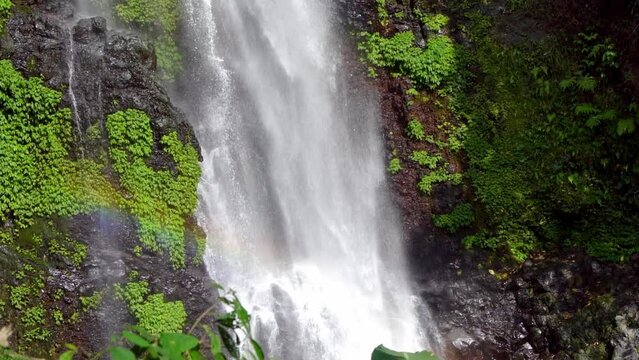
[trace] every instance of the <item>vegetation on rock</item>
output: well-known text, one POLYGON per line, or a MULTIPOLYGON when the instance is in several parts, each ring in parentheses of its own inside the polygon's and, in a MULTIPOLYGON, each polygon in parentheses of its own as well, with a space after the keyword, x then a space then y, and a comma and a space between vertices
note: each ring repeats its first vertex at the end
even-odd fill
POLYGON ((134 25, 144 31, 150 38, 155 45, 158 64, 161 78, 165 80, 172 80, 182 71, 182 57, 178 48, 175 36, 180 15, 180 3, 176 0, 123 0, 117 2, 115 6, 115 12, 119 19, 128 24, 134 25))
POLYGON ((9 17, 12 9, 13 8, 13 4, 11 0, 0 0, 0 36, 4 31, 5 24, 9 17))
POLYGON ((192 214, 198 204, 197 187, 201 173, 197 151, 191 146, 183 143, 178 139, 176 131, 164 136, 159 142, 164 148, 164 152, 172 157, 176 167, 175 175, 171 170, 156 170, 147 165, 146 161, 153 152, 153 136, 150 125, 150 118, 141 111, 131 109, 108 115, 106 124, 110 147, 110 154, 113 168, 119 176, 120 184, 133 197, 125 202, 131 213, 138 217, 140 227, 139 231, 141 242, 154 251, 160 251, 163 247, 168 249, 174 265, 180 267, 184 265, 185 258, 184 249, 184 238, 185 218, 192 214))
MULTIPOLYGON (((0 156, 3 160, 0 169, 0 247, 10 255, 8 266, 3 268, 2 278, 12 278, 0 285, 0 316, 16 324, 18 350, 30 349, 30 353, 45 355, 45 351, 38 353, 35 349, 55 350, 50 342, 56 328, 75 323, 83 314, 98 308, 102 294, 99 290, 90 296, 73 299, 70 305, 63 302, 64 290, 49 287, 47 280, 49 267, 67 271, 79 269, 87 255, 87 245, 73 239, 64 224, 70 217, 104 208, 113 208, 132 213, 138 219, 140 240, 151 250, 168 249, 175 267, 185 266, 184 243, 185 219, 191 216, 197 204, 197 189, 200 173, 198 155, 192 145, 183 143, 175 132, 167 133, 155 144, 148 115, 136 110, 128 110, 112 114, 106 121, 110 157, 93 160, 72 158, 70 151, 73 145, 70 109, 61 108, 62 94, 45 86, 40 78, 25 79, 7 60, 1 60, 0 67, 0 156), (158 147, 173 161, 171 169, 155 170, 145 163, 158 147), (109 174, 118 175, 115 180, 109 174)), ((168 309, 161 296, 152 296, 146 309, 168 309)), ((171 311, 169 318, 180 319, 171 311)), ((203 252, 198 244, 198 257, 203 252)), ((140 305, 140 315, 146 307, 140 305)))
MULTIPOLYGON (((620 68, 620 54, 611 38, 603 37, 591 29, 566 38, 549 34, 539 41, 505 43, 492 32, 494 19, 481 9, 492 5, 460 0, 433 9, 422 3, 411 6, 413 15, 432 32, 442 33, 451 24, 441 10, 455 14, 457 21, 448 33, 461 32, 470 43, 459 47, 445 35, 429 34, 424 49, 418 47, 414 32, 402 30, 389 37, 364 33, 360 47, 369 65, 386 68, 394 75, 406 79, 410 85, 408 137, 416 141, 426 141, 441 150, 463 151, 462 155, 468 162, 466 177, 474 190, 476 210, 465 204, 457 212, 435 217, 435 223, 453 233, 459 227, 451 221, 459 215, 469 224, 470 214, 477 213, 477 234, 465 238, 466 245, 506 251, 515 261, 522 261, 535 252, 568 247, 584 247, 592 256, 609 261, 626 262, 639 251, 639 210, 636 194, 639 165, 633 150, 639 146, 636 128, 639 122, 639 104, 629 88, 630 77, 620 68), (443 110, 435 124, 440 134, 427 134, 419 113, 410 111, 419 102, 443 110)), ((442 181, 461 185, 462 175, 449 173, 419 148, 409 158, 432 170, 421 177, 418 187, 427 196, 435 184, 442 181)), ((444 166, 452 155, 446 154, 441 162, 444 166)), ((397 156, 398 161, 408 160, 397 156)))
POLYGON ((392 38, 386 38, 378 33, 361 33, 364 40, 359 47, 365 54, 367 61, 372 65, 380 67, 388 67, 411 80, 416 87, 434 89, 443 83, 445 79, 454 72, 456 61, 456 51, 452 41, 448 36, 436 35, 429 38, 425 49, 415 46, 415 35, 409 31, 397 33, 392 38))

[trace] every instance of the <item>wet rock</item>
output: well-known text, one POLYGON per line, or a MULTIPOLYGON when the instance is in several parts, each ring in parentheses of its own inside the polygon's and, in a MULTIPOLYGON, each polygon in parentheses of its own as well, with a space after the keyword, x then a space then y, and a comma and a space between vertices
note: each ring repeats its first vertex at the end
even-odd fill
MULTIPOLYGON (((107 115, 123 109, 134 108, 146 111, 152 120, 152 129, 156 140, 168 132, 176 131, 182 141, 191 143, 200 151, 194 134, 183 113, 174 106, 154 75, 156 61, 154 49, 134 34, 109 31, 105 18, 98 17, 74 21, 73 0, 21 1, 30 11, 19 11, 8 21, 5 34, 0 42, 0 56, 10 59, 16 68, 27 76, 41 76, 48 86, 60 90, 64 96, 64 105, 76 110, 74 114, 76 137, 72 153, 98 156, 105 148, 106 139, 93 143, 87 142, 86 133, 91 126, 104 127, 107 115)), ((132 249, 139 244, 137 222, 131 215, 111 210, 105 210, 64 219, 55 219, 57 229, 62 229, 73 240, 88 245, 88 257, 79 269, 63 263, 47 264, 49 269, 43 298, 48 311, 56 296, 68 306, 60 308, 67 319, 75 315, 76 321, 69 321, 53 335, 53 342, 58 344, 73 343, 88 351, 102 350, 108 343, 111 335, 118 333, 124 326, 135 322, 125 305, 114 296, 113 284, 126 283, 133 269, 149 280, 151 291, 165 293, 167 301, 182 300, 191 322, 216 302, 216 293, 204 266, 188 265, 187 269, 175 270, 167 256, 143 252, 141 256, 134 256, 132 249), (103 300, 99 309, 78 315, 77 310, 83 308, 79 297, 92 295, 97 291, 103 292, 103 300), (54 292, 62 288, 64 292, 61 298, 54 292)), ((156 145, 149 164, 157 168, 169 169, 175 164, 156 145)), ((187 239, 187 255, 190 260, 196 252, 193 239, 187 239)))
POLYGON ((612 358, 614 360, 639 360, 639 313, 637 304, 624 309, 621 315, 616 316, 615 320, 619 331, 616 337, 613 341, 614 350, 612 358))

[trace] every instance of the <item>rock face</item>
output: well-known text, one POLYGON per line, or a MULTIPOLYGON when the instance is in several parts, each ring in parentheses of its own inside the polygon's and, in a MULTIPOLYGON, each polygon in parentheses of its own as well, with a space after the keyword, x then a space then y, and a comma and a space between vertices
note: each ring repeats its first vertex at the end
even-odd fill
MULTIPOLYGON (((636 258, 628 267, 599 263, 582 254, 574 253, 561 254, 528 262, 518 269, 506 268, 489 254, 464 249, 461 239, 469 233, 448 234, 432 225, 432 214, 448 213, 455 205, 472 197, 471 189, 463 186, 437 185, 429 197, 420 194, 416 187, 420 175, 412 164, 403 163, 402 172, 391 179, 396 205, 402 212, 411 270, 422 297, 429 305, 441 336, 441 358, 449 359, 636 359, 639 353, 637 310, 639 302, 639 266, 636 258)), ((400 78, 392 77, 382 69, 374 82, 381 99, 382 123, 389 153, 402 154, 405 159, 416 146, 404 133, 411 116, 417 113, 430 134, 438 131, 432 124, 438 110, 418 104, 408 108, 409 97, 405 95, 410 85, 400 78)), ((389 35, 399 31, 413 30, 419 40, 423 32, 419 25, 411 21, 408 16, 394 17, 388 27, 382 28, 376 19, 375 2, 338 1, 338 16, 348 19, 342 22, 356 31, 377 31, 389 35)), ((410 13, 413 1, 386 1, 389 14, 410 13)), ((448 158, 449 163, 457 170, 464 167, 463 158, 448 158)))
MULTIPOLYGON (((164 135, 176 130, 181 141, 193 144, 199 152, 199 146, 193 132, 184 115, 172 105, 164 89, 154 80, 155 56, 153 49, 134 34, 110 31, 104 18, 74 19, 73 0, 24 1, 7 24, 5 33, 0 41, 0 58, 11 60, 15 68, 28 77, 41 76, 49 87, 63 91, 65 105, 74 111, 74 142, 71 152, 76 157, 98 158, 108 147, 104 133, 106 116, 119 110, 131 108, 142 110, 150 116, 154 138, 154 151, 148 163, 157 169, 172 169, 174 163, 159 149, 158 140, 164 135), (97 129, 98 137, 91 137, 92 129, 97 129)), ((60 219, 52 219, 50 223, 73 240, 88 246, 88 256, 81 266, 48 262, 42 299, 48 312, 61 310, 66 321, 52 336, 51 343, 60 344, 73 343, 90 352, 104 349, 112 335, 122 330, 123 325, 135 323, 125 305, 114 297, 113 284, 126 283, 133 272, 140 275, 135 279, 148 281, 152 292, 165 294, 167 301, 182 300, 191 323, 215 302, 216 292, 204 266, 188 262, 186 269, 174 270, 169 258, 142 250, 133 251, 139 245, 137 223, 131 215, 104 209, 96 213, 60 219), (103 291, 103 301, 96 310, 83 312, 81 316, 67 323, 66 319, 73 317, 82 306, 79 298, 93 294, 97 291, 103 291), (55 293, 56 288, 66 292, 61 300, 55 293)), ((10 279, 17 255, 1 247, 0 259, 3 263, 0 279, 8 284, 15 280, 10 279)), ((187 260, 196 257, 194 235, 187 232, 187 260)), ((39 349, 22 349, 28 353, 43 354, 39 349)), ((0 313, 0 326, 7 320, 0 313)))
POLYGON ((155 80, 154 73, 156 64, 154 50, 137 36, 108 30, 106 20, 99 17, 75 21, 73 2, 69 0, 41 1, 30 6, 30 12, 18 12, 7 24, 7 36, 3 39, 1 56, 12 59, 13 65, 27 76, 43 76, 50 87, 64 90, 66 105, 73 110, 79 143, 76 151, 88 146, 85 134, 91 126, 102 126, 106 115, 122 109, 132 108, 144 111, 150 116, 156 140, 171 131, 177 131, 181 141, 190 142, 199 150, 196 138, 184 115, 172 105, 166 92, 155 80))

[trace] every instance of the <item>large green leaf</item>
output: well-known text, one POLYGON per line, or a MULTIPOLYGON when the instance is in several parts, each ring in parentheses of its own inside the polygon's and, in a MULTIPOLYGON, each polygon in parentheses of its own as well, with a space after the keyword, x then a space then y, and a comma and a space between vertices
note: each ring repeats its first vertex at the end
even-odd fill
POLYGON ((109 350, 112 359, 115 360, 135 360, 136 358, 134 354, 129 349, 121 347, 114 347, 109 350))
POLYGON ((382 345, 380 345, 373 351, 372 355, 371 360, 439 360, 433 353, 426 351, 416 353, 412 353, 400 352, 394 351, 387 348, 382 345))
POLYGON ((198 339, 192 336, 178 333, 172 333, 168 334, 162 334, 160 337, 160 344, 165 348, 174 350, 179 353, 183 353, 189 350, 196 348, 199 344, 198 339))
POLYGON ((133 344, 140 347, 141 348, 147 348, 151 346, 151 343, 142 337, 132 332, 126 331, 124 331, 122 335, 126 339, 133 344))

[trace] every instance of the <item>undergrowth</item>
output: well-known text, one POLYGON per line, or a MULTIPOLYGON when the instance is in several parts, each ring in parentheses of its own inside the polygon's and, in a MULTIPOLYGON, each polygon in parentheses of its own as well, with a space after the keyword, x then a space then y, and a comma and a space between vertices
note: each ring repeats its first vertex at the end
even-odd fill
POLYGON ((137 27, 147 34, 153 42, 155 46, 158 64, 160 71, 160 77, 165 80, 173 80, 182 70, 182 57, 177 44, 175 32, 176 32, 181 13, 180 3, 176 0, 124 0, 118 2, 115 7, 115 12, 119 19, 126 23, 137 27))

